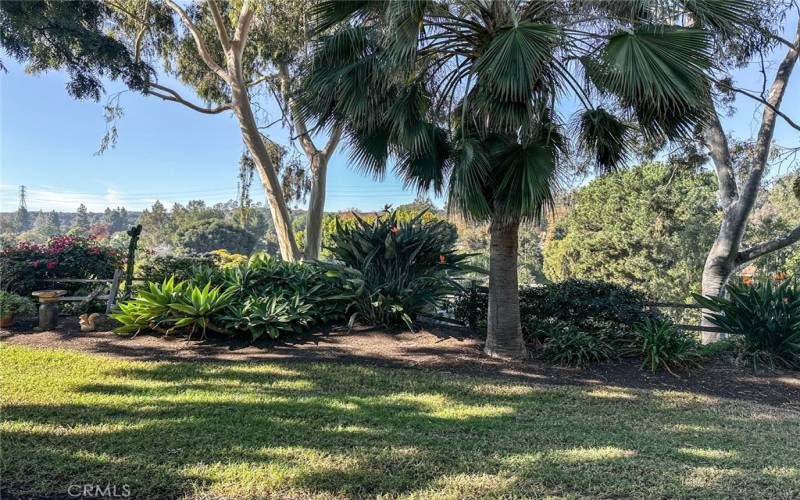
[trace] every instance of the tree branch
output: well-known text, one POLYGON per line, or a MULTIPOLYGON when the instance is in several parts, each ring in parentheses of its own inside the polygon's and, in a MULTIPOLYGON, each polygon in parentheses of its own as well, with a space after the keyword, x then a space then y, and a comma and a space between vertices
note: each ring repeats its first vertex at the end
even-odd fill
POLYGON ((761 256, 793 244, 800 241, 800 225, 793 230, 772 240, 762 243, 741 251, 737 253, 736 260, 737 265, 745 263, 761 256))
POLYGON ((237 58, 241 58, 245 46, 247 41, 254 16, 255 11, 250 0, 245 0, 241 9, 234 34, 233 43, 235 47, 237 58))
POLYGON ((179 93, 172 89, 156 83, 150 83, 149 86, 167 93, 165 94, 148 89, 146 93, 165 100, 179 103, 196 111, 206 114, 218 114, 232 108, 230 102, 214 108, 208 108, 197 105, 183 98, 179 93))
POLYGON ((740 88, 736 87, 728 86, 729 89, 733 91, 741 94, 751 98, 763 104, 770 109, 776 114, 785 120, 787 124, 796 129, 800 132, 800 124, 794 122, 791 118, 781 111, 767 100, 762 97, 740 88))
POLYGON ((784 95, 793 69, 798 59, 800 43, 800 19, 799 19, 793 48, 789 49, 786 55, 779 65, 767 99, 768 106, 763 111, 761 127, 758 132, 755 148, 756 154, 752 164, 748 178, 742 189, 742 193, 737 203, 737 210, 748 215, 755 201, 767 163, 770 147, 774 133, 777 111, 780 107, 784 95))
POLYGON ((290 82, 288 65, 285 61, 278 64, 281 93, 284 99, 286 99, 288 108, 291 113, 292 122, 297 131, 297 137, 300 141, 303 148, 310 160, 320 152, 314 144, 309 133, 305 122, 301 117, 297 103, 290 95, 290 82))
POLYGON ((190 18, 184 9, 177 5, 174 0, 165 0, 165 2, 172 10, 176 12, 194 39, 196 47, 201 58, 210 70, 211 70, 221 78, 228 83, 230 78, 220 65, 215 62, 202 39, 199 31, 190 18))
POLYGON ((336 148, 342 136, 343 129, 342 125, 338 123, 334 125, 331 134, 326 145, 323 149, 321 153, 328 160, 336 148))
POLYGON ((270 74, 266 75, 262 75, 258 78, 247 83, 245 84, 248 88, 259 84, 267 80, 269 80, 277 77, 279 75, 275 74, 270 74))
POLYGON ((222 47, 227 51, 231 46, 230 39, 223 19, 220 13, 216 0, 207 0, 222 47))
POLYGON ((703 128, 703 139, 708 149, 714 165, 718 181, 719 191, 718 198, 723 211, 727 212, 730 207, 735 203, 738 197, 738 190, 727 138, 715 109, 713 112, 703 128))

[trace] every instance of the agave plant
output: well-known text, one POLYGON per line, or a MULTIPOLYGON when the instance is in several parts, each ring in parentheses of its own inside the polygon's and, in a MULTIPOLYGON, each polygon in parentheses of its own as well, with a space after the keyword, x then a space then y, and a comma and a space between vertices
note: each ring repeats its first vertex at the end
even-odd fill
POLYGON ((229 291, 223 291, 221 287, 211 287, 211 283, 207 283, 203 288, 193 285, 189 286, 184 294, 179 295, 176 301, 168 305, 173 314, 165 321, 173 323, 172 329, 185 328, 190 328, 189 340, 197 329, 201 330, 201 338, 205 338, 207 328, 212 325, 212 319, 217 316, 230 304, 233 293, 229 291))
POLYGON ((302 295, 296 294, 292 297, 282 296, 258 297, 249 297, 241 307, 231 307, 229 314, 221 318, 228 327, 243 331, 250 332, 254 341, 266 334, 273 339, 278 338, 281 333, 298 333, 310 324, 313 318, 310 312, 313 305, 304 301, 302 295))
POLYGON ((136 334, 145 329, 160 328, 162 324, 169 319, 170 306, 178 301, 183 294, 188 282, 183 281, 176 283, 174 276, 166 279, 160 284, 151 282, 137 292, 135 298, 119 304, 120 312, 110 315, 119 322, 123 325, 114 329, 116 333, 136 334))
POLYGON ((764 366, 800 369, 800 289, 795 281, 787 280, 776 285, 772 280, 762 280, 754 283, 734 282, 726 287, 726 298, 712 298, 695 295, 696 301, 709 311, 706 318, 724 331, 741 338, 744 352, 754 367, 764 366))
POLYGON ((564 155, 572 145, 592 157, 601 172, 622 166, 632 151, 635 137, 655 144, 686 136, 706 119, 709 113, 713 32, 733 33, 748 19, 752 4, 746 0, 695 0, 631 1, 581 0, 554 2, 512 0, 322 1, 312 7, 313 32, 317 38, 298 101, 304 118, 317 119, 319 127, 341 125, 349 139, 354 163, 381 178, 389 165, 412 187, 442 191, 449 188, 449 207, 473 219, 490 221, 491 243, 487 353, 507 357, 523 357, 527 354, 521 333, 517 276, 518 227, 522 220, 539 217, 553 199, 552 193, 564 155), (579 103, 574 121, 559 113, 559 103, 579 103))
POLYGON ((342 285, 352 299, 351 308, 361 322, 376 325, 404 324, 412 330, 414 321, 420 314, 434 315, 445 307, 445 298, 462 290, 458 278, 465 273, 476 269, 465 264, 470 255, 457 254, 454 250, 456 232, 451 224, 438 219, 422 223, 423 212, 406 222, 398 222, 396 211, 391 211, 369 222, 357 216, 355 225, 344 227, 337 222, 336 230, 332 237, 333 245, 329 249, 338 264, 328 264, 329 274, 343 279, 342 285))

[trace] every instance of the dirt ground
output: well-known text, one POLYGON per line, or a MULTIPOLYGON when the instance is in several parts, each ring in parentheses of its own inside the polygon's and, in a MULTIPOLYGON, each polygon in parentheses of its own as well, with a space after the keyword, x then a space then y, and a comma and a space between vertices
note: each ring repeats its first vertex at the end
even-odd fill
POLYGON ((34 332, 30 321, 0 332, 0 342, 24 346, 63 348, 130 359, 149 360, 200 361, 218 360, 251 362, 268 361, 331 361, 498 377, 525 382, 578 385, 607 385, 624 387, 690 391, 700 394, 748 400, 800 411, 800 373, 784 371, 754 372, 751 368, 720 361, 709 362, 701 369, 674 376, 640 369, 638 361, 633 360, 581 369, 552 366, 539 361, 509 362, 490 359, 482 354, 482 340, 464 329, 435 326, 415 332, 357 328, 348 333, 344 328, 327 329, 276 341, 264 340, 252 345, 248 340, 212 337, 202 341, 178 337, 166 338, 159 334, 140 334, 132 338, 117 335, 110 331, 114 324, 112 319, 98 319, 98 332, 80 333, 77 318, 62 318, 54 331, 34 332))

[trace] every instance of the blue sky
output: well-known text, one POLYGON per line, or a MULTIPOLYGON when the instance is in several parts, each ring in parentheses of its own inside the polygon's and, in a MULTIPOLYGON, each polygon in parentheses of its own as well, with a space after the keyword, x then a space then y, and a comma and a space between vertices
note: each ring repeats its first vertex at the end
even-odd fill
MULTIPOLYGON (((239 158, 242 151, 242 143, 236 120, 231 114, 204 116, 178 104, 127 92, 120 99, 126 113, 118 125, 120 135, 117 147, 100 156, 94 155, 105 129, 102 105, 108 96, 124 88, 111 82, 106 87, 107 95, 98 102, 72 100, 65 91, 66 76, 58 71, 35 75, 26 74, 23 67, 1 54, 8 71, 0 77, 0 211, 16 210, 18 185, 27 185, 29 210, 54 210, 72 211, 83 201, 91 212, 121 205, 133 210, 145 208, 158 199, 168 205, 193 199, 203 199, 211 203, 235 198, 239 158)), ((360 209, 367 210, 380 208, 386 203, 399 204, 414 200, 415 192, 404 189, 401 181, 390 174, 380 183, 351 168, 345 143, 338 150, 330 164, 326 210, 360 209)), ((725 128, 739 138, 752 138, 760 120, 760 112, 752 101, 745 98, 737 100, 738 113, 733 117, 724 119, 725 128)), ((800 116, 800 75, 796 74, 784 101, 783 111, 797 120, 800 116)), ((736 74, 737 84, 759 92, 761 85, 759 67, 753 66, 736 74)), ((775 138, 779 144, 800 146, 800 134, 779 120, 775 138)), ((270 136, 285 141, 288 134, 276 126, 270 129, 270 136)), ((256 180, 252 190, 253 200, 263 201, 263 192, 256 180)), ((797 20, 796 14, 785 22, 787 39, 797 20)), ((774 75, 775 61, 768 61, 767 77, 774 75)), ((779 47, 774 56, 782 57, 786 50, 779 47)), ((190 90, 175 84, 186 95, 192 95, 190 90)))

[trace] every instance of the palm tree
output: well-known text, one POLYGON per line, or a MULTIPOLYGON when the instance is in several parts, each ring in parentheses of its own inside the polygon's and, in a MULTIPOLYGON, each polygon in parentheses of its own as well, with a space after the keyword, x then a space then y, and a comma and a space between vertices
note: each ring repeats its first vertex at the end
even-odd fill
POLYGON ((600 173, 625 165, 635 136, 656 144, 686 136, 706 118, 709 108, 712 31, 733 29, 747 17, 748 2, 736 0, 570 0, 351 1, 333 0, 314 5, 312 26, 317 35, 300 105, 306 118, 315 118, 320 128, 343 125, 354 163, 367 172, 381 178, 390 164, 409 185, 422 190, 449 191, 449 206, 468 218, 490 221, 489 308, 486 354, 517 359, 528 355, 521 333, 517 275, 518 229, 522 220, 539 218, 552 202, 559 171, 569 152, 591 155, 600 173))

